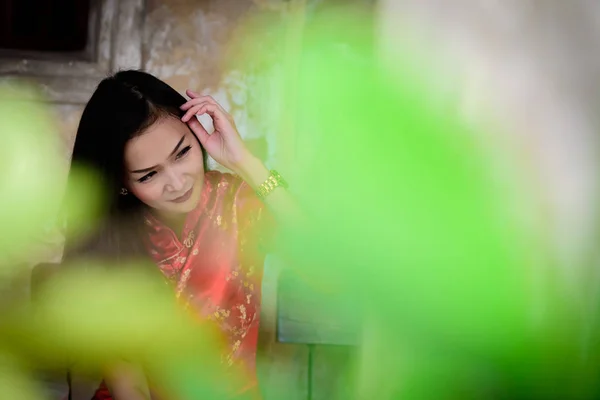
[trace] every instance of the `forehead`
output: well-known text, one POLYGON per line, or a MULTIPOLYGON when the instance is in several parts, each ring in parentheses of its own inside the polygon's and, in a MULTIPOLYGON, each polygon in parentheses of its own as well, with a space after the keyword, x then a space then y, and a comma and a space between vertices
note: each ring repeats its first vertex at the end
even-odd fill
POLYGON ((125 149, 125 163, 129 169, 141 169, 161 164, 167 160, 173 150, 184 135, 189 134, 189 129, 186 124, 179 120, 174 118, 169 117, 160 119, 140 135, 127 142, 125 149))

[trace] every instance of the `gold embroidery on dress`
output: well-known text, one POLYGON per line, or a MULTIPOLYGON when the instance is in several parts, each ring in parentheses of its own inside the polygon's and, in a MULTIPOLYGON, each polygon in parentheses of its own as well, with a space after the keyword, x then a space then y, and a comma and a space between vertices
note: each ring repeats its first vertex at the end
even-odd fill
POLYGON ((234 365, 233 364, 233 356, 235 353, 239 348, 241 344, 241 342, 242 341, 238 340, 233 344, 232 349, 232 351, 225 357, 225 361, 226 361, 228 366, 234 365))
MULTIPOLYGON (((200 313, 206 318, 219 326, 221 331, 228 336, 228 347, 221 354, 221 361, 230 366, 238 364, 238 354, 242 346, 242 341, 252 331, 253 323, 258 319, 259 311, 259 305, 253 304, 254 281, 249 277, 256 276, 256 271, 253 248, 247 247, 250 243, 254 245, 256 239, 252 228, 261 218, 261 210, 257 213, 252 213, 248 219, 244 214, 243 220, 238 220, 238 211, 235 199, 231 211, 225 210, 225 214, 219 215, 215 213, 210 216, 208 211, 203 213, 214 230, 218 226, 220 230, 226 230, 239 225, 240 232, 238 237, 237 260, 242 262, 241 266, 233 264, 225 277, 228 282, 239 280, 230 284, 232 289, 238 291, 238 302, 233 304, 226 302, 227 308, 220 307, 212 302, 210 298, 204 299, 199 296, 194 299, 185 288, 190 277, 191 269, 184 270, 184 273, 180 275, 176 286, 178 299, 181 293, 186 293, 186 306, 201 308, 200 313), (245 264, 245 257, 241 253, 250 253, 251 261, 245 264)), ((198 256, 200 250, 195 247, 195 231, 190 231, 183 241, 178 244, 183 248, 188 248, 191 254, 186 256, 188 261, 190 256, 198 256)), ((218 242, 225 247, 230 246, 229 235, 219 235, 215 250, 219 250, 218 242)), ((186 258, 181 256, 181 249, 177 254, 175 259, 179 262, 185 262, 186 258)), ((228 186, 227 182, 218 183, 219 188, 228 186)), ((236 188, 232 185, 228 185, 233 189, 236 188)))
POLYGON ((215 312, 213 313, 214 317, 218 320, 222 320, 229 317, 231 311, 223 309, 217 306, 217 308, 215 312))
POLYGON ((176 292, 176 298, 179 298, 184 289, 188 279, 189 279, 191 273, 191 269, 187 269, 182 275, 177 285, 176 292))
POLYGON ((183 243, 187 248, 191 248, 194 243, 195 235, 194 231, 190 231, 187 238, 183 241, 183 243))
POLYGON ((231 331, 233 336, 241 336, 243 332, 243 329, 235 327, 233 327, 231 331))
POLYGON ((241 314, 240 319, 245 320, 246 318, 246 309, 244 305, 242 304, 241 304, 237 306, 241 314))
POLYGON ((219 314, 222 320, 223 319, 228 318, 230 314, 230 310, 222 309, 220 307, 219 312, 219 314))
POLYGON ((179 256, 179 255, 183 250, 183 248, 180 248, 176 253, 158 262, 159 265, 164 264, 168 261, 174 258, 179 256))

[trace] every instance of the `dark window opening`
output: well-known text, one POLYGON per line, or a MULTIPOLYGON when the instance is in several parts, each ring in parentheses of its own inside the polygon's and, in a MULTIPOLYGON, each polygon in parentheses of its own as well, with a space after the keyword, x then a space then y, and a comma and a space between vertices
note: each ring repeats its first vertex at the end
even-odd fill
POLYGON ((80 52, 85 50, 88 42, 88 37, 90 13, 90 0, 0 0, 0 49, 51 52, 80 52))

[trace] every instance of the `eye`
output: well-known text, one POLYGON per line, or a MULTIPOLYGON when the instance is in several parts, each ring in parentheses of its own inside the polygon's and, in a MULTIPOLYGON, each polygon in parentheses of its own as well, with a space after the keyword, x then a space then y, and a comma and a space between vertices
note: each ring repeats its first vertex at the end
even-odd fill
POLYGON ((176 159, 180 159, 184 157, 191 149, 191 146, 187 146, 181 150, 176 156, 176 159))
POLYGON ((157 172, 153 171, 145 175, 139 179, 138 178, 138 182, 142 183, 146 182, 153 177, 156 173, 157 172))

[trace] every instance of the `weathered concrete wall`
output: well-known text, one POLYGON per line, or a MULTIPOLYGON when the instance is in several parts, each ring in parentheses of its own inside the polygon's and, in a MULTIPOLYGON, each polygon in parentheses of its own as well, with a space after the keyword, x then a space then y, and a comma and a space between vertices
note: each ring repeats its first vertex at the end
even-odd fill
MULTIPOLYGON (((234 116, 239 130, 254 153, 268 163, 275 153, 273 129, 269 130, 266 121, 250 114, 260 107, 260 100, 269 97, 251 90, 263 78, 252 75, 252 65, 236 66, 233 60, 236 55, 229 51, 229 45, 240 32, 247 20, 258 14, 267 15, 270 21, 276 21, 282 14, 281 2, 265 2, 249 0, 209 0, 205 1, 183 0, 147 0, 142 11, 142 68, 164 80, 182 93, 188 88, 213 96, 234 116)), ((51 104, 59 122, 61 138, 64 145, 64 176, 60 176, 60 183, 64 184, 78 123, 84 104, 65 104, 61 102, 51 104)), ((32 252, 27 263, 32 264, 42 261, 58 261, 60 257, 60 235, 57 230, 40 233, 40 238, 33 238, 32 242, 39 243, 40 249, 32 252)), ((210 119, 204 117, 202 121, 210 126, 210 119)), ((215 163, 211 162, 211 168, 219 168, 215 163)))

